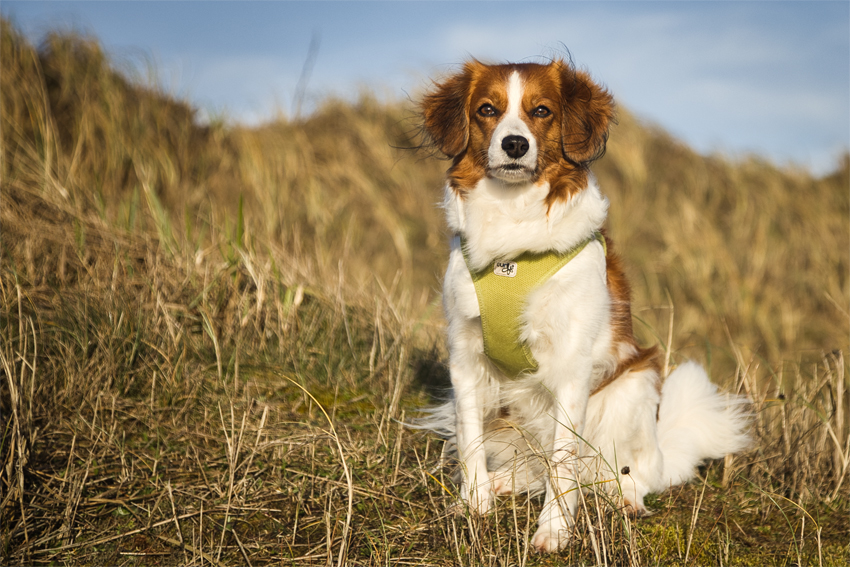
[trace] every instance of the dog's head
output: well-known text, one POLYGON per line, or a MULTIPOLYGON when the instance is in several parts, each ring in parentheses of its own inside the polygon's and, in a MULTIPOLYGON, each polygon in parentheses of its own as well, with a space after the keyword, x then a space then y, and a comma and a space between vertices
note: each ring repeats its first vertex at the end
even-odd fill
POLYGON ((550 182, 550 198, 566 197, 586 186, 587 166, 604 152, 608 130, 614 111, 613 99, 605 89, 592 81, 588 74, 561 60, 555 60, 548 64, 535 63, 487 65, 472 59, 458 73, 437 84, 423 99, 422 106, 425 129, 439 150, 454 160, 449 172, 450 185, 460 193, 471 189, 485 176, 511 183, 536 183, 542 180, 550 182))

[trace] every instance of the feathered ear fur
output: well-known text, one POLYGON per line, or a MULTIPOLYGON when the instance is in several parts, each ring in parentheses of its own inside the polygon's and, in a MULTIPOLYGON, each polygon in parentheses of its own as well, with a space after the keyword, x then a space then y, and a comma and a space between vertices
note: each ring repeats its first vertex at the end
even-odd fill
POLYGON ((587 73, 576 70, 570 65, 562 61, 557 61, 560 66, 562 107, 562 150, 565 158, 582 166, 604 155, 609 126, 614 120, 614 106, 613 97, 602 87, 593 82, 587 73))
POLYGON ((468 108, 471 88, 476 70, 481 64, 476 61, 470 61, 465 64, 462 71, 440 83, 436 84, 434 90, 425 95, 421 105, 424 118, 424 128, 441 152, 450 157, 454 157, 464 152, 467 146, 469 125, 468 108))

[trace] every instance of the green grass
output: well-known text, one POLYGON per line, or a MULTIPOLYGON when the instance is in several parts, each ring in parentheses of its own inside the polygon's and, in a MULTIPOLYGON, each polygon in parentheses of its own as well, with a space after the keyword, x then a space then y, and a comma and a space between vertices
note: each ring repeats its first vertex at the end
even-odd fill
POLYGON ((756 446, 749 452, 704 466, 697 480, 649 499, 652 516, 634 521, 606 505, 601 494, 585 494, 573 543, 560 555, 536 556, 527 547, 542 502, 519 495, 500 500, 493 515, 481 519, 452 511, 456 490, 440 460, 442 440, 400 425, 447 384, 438 292, 446 241, 437 203, 444 163, 405 147, 417 145, 415 111, 407 104, 381 103, 365 95, 357 104, 330 100, 303 121, 276 121, 256 129, 196 124, 193 108, 118 72, 94 39, 54 33, 36 50, 3 20, 0 284, 0 456, 0 555, 4 564, 121 565, 221 564, 484 565, 845 565, 850 559, 847 519, 850 509, 847 339, 850 159, 825 178, 751 158, 736 161, 698 155, 656 129, 639 123, 624 110, 596 174, 612 202, 609 229, 629 263, 638 324, 647 341, 661 341, 675 363, 693 356, 709 364, 714 379, 754 400, 756 446))

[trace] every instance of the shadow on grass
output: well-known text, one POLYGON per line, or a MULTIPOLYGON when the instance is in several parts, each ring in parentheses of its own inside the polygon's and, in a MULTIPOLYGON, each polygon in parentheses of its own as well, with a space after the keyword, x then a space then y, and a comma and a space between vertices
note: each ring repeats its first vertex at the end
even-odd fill
POLYGON ((414 375, 413 385, 427 394, 430 402, 439 403, 448 400, 451 396, 451 385, 449 369, 447 364, 442 358, 438 348, 435 346, 428 350, 417 349, 410 360, 414 375))

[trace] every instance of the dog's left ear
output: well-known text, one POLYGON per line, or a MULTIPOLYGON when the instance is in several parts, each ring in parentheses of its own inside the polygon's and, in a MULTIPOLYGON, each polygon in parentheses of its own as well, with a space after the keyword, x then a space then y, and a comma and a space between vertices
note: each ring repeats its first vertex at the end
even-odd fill
POLYGON ((476 70, 481 64, 474 60, 465 64, 463 69, 457 74, 450 77, 443 82, 435 85, 434 89, 425 95, 421 104, 425 130, 442 153, 449 157, 454 157, 462 153, 467 147, 469 126, 468 109, 471 87, 476 70))
POLYGON ((562 61, 554 63, 560 67, 562 118, 562 152, 567 159, 581 165, 586 165, 604 155, 609 126, 614 120, 614 106, 613 97, 602 87, 594 82, 587 73, 575 69, 570 65, 562 61))

